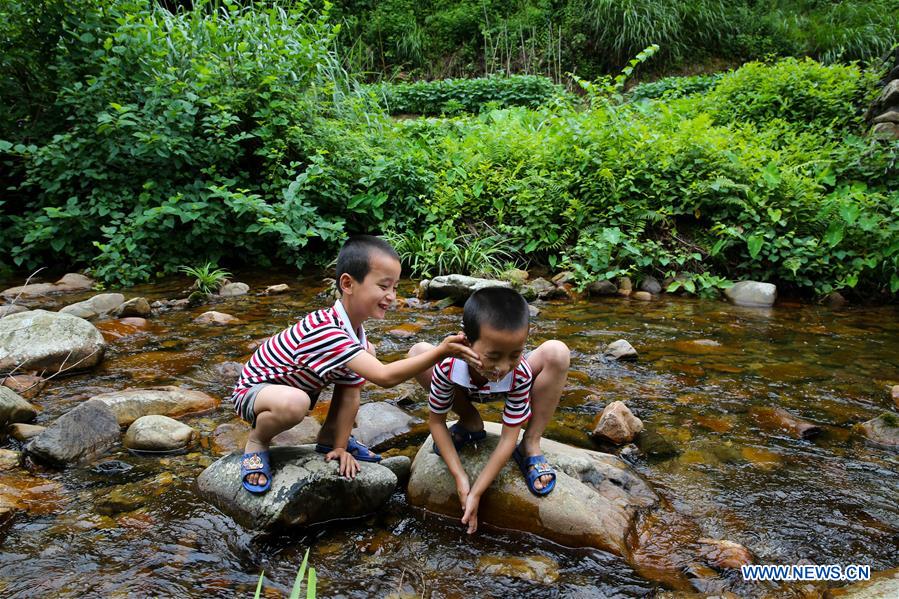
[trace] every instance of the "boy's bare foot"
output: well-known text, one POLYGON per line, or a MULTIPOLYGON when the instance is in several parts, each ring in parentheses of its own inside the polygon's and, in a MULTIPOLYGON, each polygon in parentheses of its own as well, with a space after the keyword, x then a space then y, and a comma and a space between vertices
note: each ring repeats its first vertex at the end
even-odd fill
MULTIPOLYGON (((245 454, 247 453, 267 451, 269 447, 261 442, 250 439, 247 442, 244 452, 245 454)), ((251 473, 246 476, 246 480, 252 485, 257 485, 261 486, 265 485, 267 478, 263 473, 251 473)))
MULTIPOLYGON (((521 450, 526 457, 532 457, 542 455, 542 451, 540 448, 539 439, 534 441, 524 437, 520 443, 521 450)), ((545 475, 538 478, 534 481, 534 489, 541 490, 543 489, 552 482, 554 477, 550 475, 545 475)))

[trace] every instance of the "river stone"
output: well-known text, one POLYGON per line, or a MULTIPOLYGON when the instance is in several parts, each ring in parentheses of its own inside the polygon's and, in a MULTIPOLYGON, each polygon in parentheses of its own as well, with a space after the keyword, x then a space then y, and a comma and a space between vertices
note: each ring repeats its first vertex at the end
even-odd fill
POLYGON ((630 343, 623 339, 619 339, 606 347, 603 352, 603 355, 619 361, 632 360, 636 360, 638 356, 637 352, 630 343))
POLYGON ((137 297, 127 301, 122 304, 113 312, 116 317, 136 317, 145 318, 151 315, 152 310, 147 299, 142 297, 137 297))
POLYGON ((877 100, 877 104, 883 107, 888 107, 896 105, 899 105, 899 79, 888 82, 888 84, 883 87, 880 95, 877 100))
POLYGON ((451 298, 457 303, 463 303, 473 292, 483 288, 494 287, 512 288, 512 284, 507 281, 485 279, 455 274, 440 276, 430 280, 426 288, 424 299, 436 299, 451 298))
MULTIPOLYGON (((478 513, 479 521, 498 527, 532 533, 569 547, 594 547, 622 556, 627 555, 627 537, 639 511, 657 505, 660 499, 652 489, 621 460, 616 457, 543 439, 541 446, 548 460, 557 470, 557 485, 549 497, 537 497, 530 492, 516 464, 510 459, 482 497, 478 513)), ((457 519, 461 514, 454 480, 442 459, 433 452, 433 441, 429 436, 414 459, 407 492, 410 503, 457 519)), ((477 450, 465 449, 459 453, 462 464, 472 482, 481 471, 498 443, 501 424, 487 422, 485 426, 489 436, 478 444, 477 450)))
POLYGON ((88 320, 92 320, 112 313, 124 303, 125 299, 123 295, 119 293, 105 293, 96 295, 87 300, 66 306, 59 310, 60 313, 69 314, 88 320))
POLYGON ((559 575, 559 565, 554 559, 541 555, 533 555, 531 556, 483 556, 478 559, 477 568, 478 572, 492 576, 500 576, 548 585, 557 582, 559 575))
POLYGON ((20 305, 4 305, 0 307, 0 318, 2 318, 14 314, 26 312, 30 309, 20 305))
POLYGON ((860 432, 874 445, 896 451, 899 451, 899 418, 894 414, 887 413, 870 420, 859 425, 860 432))
POLYGON ((0 292, 1 296, 13 298, 18 296, 27 297, 34 297, 41 296, 53 293, 61 293, 83 291, 91 289, 94 285, 94 281, 87 277, 76 273, 69 273, 54 283, 41 283, 31 284, 10 288, 0 292))
POLYGON ((774 284, 752 281, 741 281, 736 283, 731 287, 725 290, 725 294, 732 303, 739 306, 756 307, 769 307, 773 305, 777 296, 777 288, 774 284))
POLYGON ((872 136, 876 139, 891 141, 899 139, 899 124, 891 122, 885 122, 874 125, 871 131, 872 136))
POLYGON ((596 296, 616 295, 618 291, 617 287, 613 282, 606 280, 602 280, 600 281, 594 281, 587 286, 587 291, 589 295, 596 296))
POLYGON ((11 423, 29 422, 35 418, 38 412, 37 408, 29 403, 11 389, 4 386, 0 386, 0 429, 11 423))
POLYGON ((229 314, 215 311, 208 311, 203 313, 194 319, 194 322, 198 324, 228 325, 241 323, 239 319, 229 314))
POLYGON ((0 320, 0 374, 15 369, 45 371, 69 371, 89 369, 101 361, 107 345, 100 333, 91 323, 75 316, 42 310, 35 310, 9 316, 0 320))
POLYGON ((653 295, 657 295, 662 292, 662 287, 658 280, 651 276, 647 276, 641 281, 640 286, 640 290, 649 293, 653 295))
POLYGON ((397 477, 399 485, 403 488, 407 484, 411 473, 411 460, 408 456, 402 455, 396 455, 382 460, 379 464, 391 470, 397 477))
POLYGON ((634 415, 622 401, 614 401, 606 406, 596 422, 592 434, 596 438, 610 441, 619 445, 631 442, 643 428, 643 422, 634 415))
POLYGON ((189 426, 166 416, 156 415, 148 415, 137 419, 129 427, 125 435, 123 444, 130 449, 149 451, 170 451, 182 449, 188 447, 198 436, 197 432, 189 426))
POLYGON ((21 442, 26 442, 44 431, 48 427, 23 423, 15 423, 10 425, 8 431, 10 436, 21 442))
POLYGON ((15 469, 20 465, 22 456, 21 452, 7 449, 0 449, 0 471, 5 471, 15 469))
POLYGON ((31 440, 25 448, 28 455, 38 461, 60 466, 89 462, 116 444, 120 436, 120 427, 112 410, 103 402, 96 399, 90 399, 61 416, 49 427, 31 440))
POLYGON ((706 562, 718 569, 735 569, 741 566, 753 563, 754 559, 751 552, 742 545, 731 541, 707 538, 701 538, 697 540, 701 548, 701 553, 706 562))
POLYGON ((269 286, 263 291, 263 295, 271 295, 287 293, 290 289, 287 284, 277 284, 269 286))
POLYGON ((778 407, 755 407, 750 410, 753 416, 761 426, 770 430, 780 431, 784 431, 797 438, 802 439, 810 439, 819 435, 823 430, 816 424, 797 418, 787 411, 778 407))
POLYGON ((270 490, 262 495, 250 494, 242 485, 240 479, 240 454, 225 456, 208 467, 197 479, 197 488, 200 496, 216 506, 243 526, 255 529, 281 530, 286 526, 306 526, 335 520, 362 516, 379 510, 385 505, 397 486, 397 479, 393 472, 379 464, 360 462, 361 471, 351 480, 338 474, 338 460, 326 462, 323 455, 316 452, 311 444, 298 447, 273 447, 270 451, 273 478, 270 490))
POLYGON ((410 432, 412 425, 423 422, 420 418, 408 414, 399 408, 387 402, 371 402, 362 405, 359 409, 356 418, 358 425, 351 433, 362 443, 374 449, 410 432))
POLYGON ((224 297, 233 297, 245 295, 249 292, 249 285, 241 282, 231 282, 233 283, 228 283, 221 287, 219 291, 219 296, 224 297))
POLYGON ((626 297, 630 295, 633 289, 633 283, 629 277, 619 277, 617 284, 617 294, 626 297))
POLYGON ((632 294, 631 297, 636 300, 641 301, 652 301, 653 296, 650 292, 644 291, 637 291, 632 294))
POLYGON ((825 592, 824 599, 894 599, 899 596, 899 567, 884 571, 872 573, 870 580, 856 583, 836 589, 829 589, 825 592))
POLYGON ((142 416, 153 415, 177 416, 208 411, 218 407, 219 400, 199 391, 184 389, 174 386, 162 386, 141 389, 135 388, 100 394, 93 398, 101 401, 111 408, 121 426, 129 425, 142 416))
POLYGON ((2 385, 14 391, 26 400, 34 399, 46 386, 47 380, 37 376, 20 374, 16 374, 3 378, 2 385))
POLYGON ((872 123, 899 123, 899 110, 893 109, 878 116, 873 119, 872 123))
MULTIPOLYGON (((293 427, 276 435, 271 441, 271 444, 275 446, 297 446, 315 443, 322 426, 313 416, 308 416, 299 423, 293 427)), ((244 442, 239 449, 243 449, 246 443, 244 442)))

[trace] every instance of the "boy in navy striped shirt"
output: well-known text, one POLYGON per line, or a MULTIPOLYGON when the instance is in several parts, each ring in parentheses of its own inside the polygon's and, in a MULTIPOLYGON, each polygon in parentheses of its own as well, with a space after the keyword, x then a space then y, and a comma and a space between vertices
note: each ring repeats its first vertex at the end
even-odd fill
POLYGON ((271 438, 301 422, 315 404, 322 389, 331 383, 335 385, 329 410, 320 432, 316 450, 326 454, 326 460, 338 459, 340 475, 354 478, 360 468, 357 460, 375 462, 381 458, 350 435, 359 405, 361 386, 368 380, 382 387, 393 387, 449 356, 479 364, 477 355, 465 342, 463 334, 448 336, 439 346, 412 357, 386 364, 380 362, 366 336, 362 323, 369 318, 383 319, 396 298, 396 288, 401 272, 400 261, 394 249, 382 239, 371 236, 356 236, 345 243, 337 258, 337 284, 342 297, 330 308, 316 311, 263 343, 246 364, 232 394, 232 400, 239 415, 253 425, 241 463, 241 482, 248 491, 261 494, 270 488, 272 476, 268 449, 271 438))
MULTIPOLYGON (((445 358, 434 367, 415 377, 429 393, 429 425, 436 453, 442 456, 455 481, 463 513, 462 521, 472 534, 477 528, 477 514, 480 498, 511 457, 515 459, 531 492, 542 497, 555 487, 555 473, 540 450, 540 439, 556 408, 566 381, 570 357, 569 349, 561 341, 547 341, 525 356, 525 350, 529 329, 529 312, 527 303, 519 293, 511 289, 495 287, 478 290, 466 301, 463 312, 463 330, 467 341, 478 355, 480 366, 451 357, 445 358), (458 451, 467 444, 484 439, 486 434, 481 416, 471 402, 504 400, 500 441, 475 482, 471 484, 459 458, 458 451), (451 409, 459 415, 459 421, 447 430, 446 415, 451 409), (529 421, 520 445, 517 441, 521 426, 529 421)), ((427 343, 418 343, 409 350, 409 357, 427 355, 435 348, 427 343)))

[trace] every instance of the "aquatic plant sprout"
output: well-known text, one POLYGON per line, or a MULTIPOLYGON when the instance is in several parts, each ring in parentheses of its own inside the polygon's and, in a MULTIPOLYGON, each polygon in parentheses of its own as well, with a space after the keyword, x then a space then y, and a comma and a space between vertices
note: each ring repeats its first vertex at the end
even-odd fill
MULTIPOLYGON (((314 599, 317 593, 316 589, 317 583, 316 571, 313 567, 308 568, 308 576, 306 573, 308 563, 309 549, 308 547, 296 576, 289 599, 299 599, 301 592, 304 579, 304 575, 306 575, 306 599, 314 599)), ((260 599, 264 576, 264 569, 260 574, 255 593, 254 599, 260 599)))

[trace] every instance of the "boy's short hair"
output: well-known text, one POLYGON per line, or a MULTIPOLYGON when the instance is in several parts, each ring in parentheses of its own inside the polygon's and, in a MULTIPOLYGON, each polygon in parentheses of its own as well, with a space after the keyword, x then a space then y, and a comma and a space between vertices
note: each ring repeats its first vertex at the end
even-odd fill
POLYGON ((340 279, 343 273, 349 274, 355 281, 362 282, 370 270, 370 257, 375 252, 381 252, 399 261, 399 256, 393 247, 381 238, 370 235, 356 235, 348 239, 339 252, 336 263, 336 276, 338 288, 340 279))
POLYGON ((479 338, 482 325, 487 325, 495 329, 505 331, 516 331, 529 326, 529 310, 527 302, 521 294, 513 289, 500 287, 487 287, 474 292, 464 304, 463 313, 463 330, 468 341, 473 343, 479 338))

